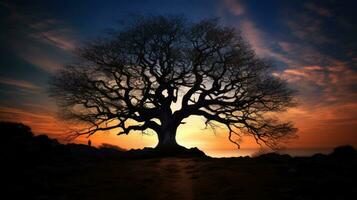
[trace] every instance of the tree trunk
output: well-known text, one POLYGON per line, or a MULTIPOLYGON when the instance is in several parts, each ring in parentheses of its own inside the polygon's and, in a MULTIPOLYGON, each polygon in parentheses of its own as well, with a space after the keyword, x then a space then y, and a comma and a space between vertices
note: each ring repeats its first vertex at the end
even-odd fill
POLYGON ((158 139, 159 141, 157 147, 156 145, 156 149, 167 151, 173 151, 178 150, 184 148, 176 143, 176 136, 177 126, 167 126, 163 128, 161 132, 158 132, 158 139))
POLYGON ((168 107, 169 108, 163 110, 160 117, 161 126, 160 130, 156 130, 158 137, 158 144, 156 147, 159 151, 166 152, 176 152, 185 148, 177 144, 176 139, 176 132, 181 120, 175 119, 173 116, 171 109, 168 107))

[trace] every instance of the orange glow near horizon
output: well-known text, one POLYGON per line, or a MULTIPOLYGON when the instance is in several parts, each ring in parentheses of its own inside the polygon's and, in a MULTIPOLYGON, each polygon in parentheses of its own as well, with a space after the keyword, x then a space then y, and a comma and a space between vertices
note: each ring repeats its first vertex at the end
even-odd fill
MULTIPOLYGON (((299 138, 292 141, 285 146, 289 148, 297 149, 302 148, 314 148, 318 149, 325 148, 332 148, 341 145, 349 144, 357 147, 357 140, 352 129, 342 123, 328 124, 329 120, 333 120, 337 117, 333 113, 338 114, 338 109, 345 114, 353 114, 356 110, 357 104, 352 104, 333 109, 331 108, 321 108, 314 111, 308 111, 302 107, 293 108, 280 115, 281 119, 286 119, 294 121, 296 126, 299 130, 298 134, 299 138)), ((227 140, 227 132, 223 129, 218 129, 215 134, 211 128, 205 129, 204 120, 200 117, 190 117, 185 120, 187 124, 180 125, 177 134, 177 140, 179 144, 189 148, 196 147, 202 150, 207 154, 216 157, 253 155, 260 148, 251 137, 244 137, 241 146, 242 150, 237 150, 236 146, 227 140)), ((66 143, 63 133, 66 131, 66 123, 56 119, 54 113, 39 113, 15 109, 10 109, 0 108, 0 119, 4 120, 21 122, 31 127, 35 134, 46 134, 51 137, 59 139, 60 142, 66 143)), ((151 132, 147 135, 144 135, 139 132, 132 132, 131 134, 118 136, 113 131, 97 133, 90 138, 94 146, 99 146, 104 143, 115 145, 125 149, 140 149, 146 147, 155 147, 158 141, 155 133, 151 132)), ((88 138, 86 137, 79 137, 73 142, 87 144, 88 138)), ((349 122, 357 125, 357 121, 353 121, 349 122)))

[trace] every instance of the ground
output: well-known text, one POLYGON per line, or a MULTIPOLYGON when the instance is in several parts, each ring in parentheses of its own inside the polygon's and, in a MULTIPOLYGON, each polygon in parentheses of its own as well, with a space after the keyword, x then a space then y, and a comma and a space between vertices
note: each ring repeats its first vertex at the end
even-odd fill
POLYGON ((35 170, 31 170, 32 175, 24 175, 20 177, 29 177, 33 180, 24 180, 30 184, 22 185, 18 183, 17 187, 26 187, 17 189, 20 195, 26 193, 35 199, 168 199, 172 200, 177 199, 317 199, 321 198, 328 199, 349 199, 349 195, 356 195, 355 186, 356 171, 355 173, 356 162, 346 161, 337 165, 326 157, 322 157, 320 161, 306 158, 273 160, 276 158, 243 158, 221 159, 199 158, 168 158, 108 160, 98 162, 100 163, 74 164, 70 166, 38 166, 35 170), (31 188, 30 193, 26 190, 31 188))
POLYGON ((231 199, 294 199, 298 200, 313 199, 350 199, 357 194, 356 186, 357 170, 357 152, 352 146, 346 146, 337 148, 329 155, 318 154, 311 157, 292 157, 287 155, 265 154, 257 157, 221 158, 212 158, 198 154, 196 150, 189 151, 197 153, 178 156, 156 155, 150 150, 124 152, 120 150, 111 148, 95 148, 84 145, 73 144, 63 145, 45 136, 33 136, 26 127, 4 127, 0 122, 0 128, 2 133, 10 131, 12 135, 3 135, 3 142, 0 146, 3 153, 2 165, 6 168, 2 169, 2 178, 4 191, 3 196, 8 196, 12 199, 67 200, 86 199, 101 199, 105 200, 126 199, 167 199, 171 200, 194 199, 198 200, 231 199))

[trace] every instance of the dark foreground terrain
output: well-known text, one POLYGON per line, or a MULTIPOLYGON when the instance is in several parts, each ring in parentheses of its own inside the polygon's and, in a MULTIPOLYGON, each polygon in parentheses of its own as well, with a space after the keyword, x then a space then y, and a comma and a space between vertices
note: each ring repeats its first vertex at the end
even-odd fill
POLYGON ((5 192, 2 196, 10 195, 5 199, 64 199, 167 199, 171 200, 180 199, 341 199, 354 199, 357 194, 356 180, 357 170, 357 154, 355 149, 349 146, 337 147, 331 155, 315 155, 311 157, 291 157, 287 155, 267 154, 252 158, 247 157, 220 159, 205 157, 196 150, 192 150, 190 154, 163 157, 155 154, 149 149, 142 151, 123 151, 117 148, 106 146, 95 148, 83 145, 73 144, 62 145, 46 136, 33 136, 29 128, 21 124, 0 122, 0 131, 2 135, 1 145, 3 158, 2 165, 6 167, 2 170, 2 188, 5 192))

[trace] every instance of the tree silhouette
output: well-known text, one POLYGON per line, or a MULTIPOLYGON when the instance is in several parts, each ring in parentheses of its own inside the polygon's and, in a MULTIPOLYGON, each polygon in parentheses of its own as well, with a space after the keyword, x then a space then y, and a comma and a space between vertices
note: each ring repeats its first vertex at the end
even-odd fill
POLYGON ((231 142, 239 145, 234 136, 240 137, 247 134, 253 136, 258 143, 263 143, 274 149, 280 140, 294 134, 296 130, 290 122, 282 123, 276 119, 268 116, 272 113, 282 111, 293 105, 293 91, 289 89, 284 81, 271 75, 271 63, 257 57, 234 28, 224 26, 216 19, 203 20, 197 23, 190 22, 179 16, 152 16, 135 18, 130 24, 104 38, 98 39, 77 50, 77 60, 61 69, 51 80, 49 92, 63 109, 62 113, 67 119, 76 120, 88 124, 86 129, 76 131, 75 135, 91 135, 99 131, 110 130, 116 130, 118 135, 127 134, 133 131, 144 131, 148 129, 155 131, 158 137, 158 149, 174 149, 180 147, 176 142, 176 131, 185 118, 193 115, 204 116, 206 125, 214 126, 213 122, 225 125, 231 142), (178 109, 172 109, 174 104, 178 109))

